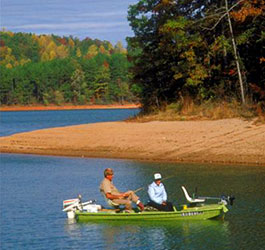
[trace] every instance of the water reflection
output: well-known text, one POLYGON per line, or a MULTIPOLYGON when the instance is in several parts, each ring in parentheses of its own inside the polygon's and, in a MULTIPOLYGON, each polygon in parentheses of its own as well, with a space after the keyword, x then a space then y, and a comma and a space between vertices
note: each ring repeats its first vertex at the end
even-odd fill
POLYGON ((78 224, 77 223, 76 219, 67 219, 65 222, 65 226, 64 226, 66 231, 68 234, 68 235, 72 237, 78 236, 82 235, 80 233, 80 225, 78 224))
MULTIPOLYGON (((211 220, 207 220, 203 221, 187 221, 165 222, 129 222, 125 224, 125 222, 101 222, 97 223, 93 222, 77 223, 74 221, 70 221, 65 224, 65 229, 70 236, 79 238, 84 231, 88 232, 97 232, 97 239, 102 239, 107 249, 120 249, 134 247, 145 249, 182 249, 185 245, 185 249, 211 249, 217 246, 217 249, 226 249, 230 244, 229 222, 225 221, 211 220)), ((93 237, 94 233, 86 234, 89 241, 93 242, 93 237)))

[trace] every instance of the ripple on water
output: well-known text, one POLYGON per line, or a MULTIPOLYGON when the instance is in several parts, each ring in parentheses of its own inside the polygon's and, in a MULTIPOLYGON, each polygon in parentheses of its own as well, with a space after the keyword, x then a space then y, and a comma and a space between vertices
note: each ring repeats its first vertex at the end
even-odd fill
MULTIPOLYGON (((256 250, 263 249, 265 240, 264 232, 265 228, 264 170, 255 167, 229 166, 206 166, 171 164, 141 163, 134 161, 56 157, 50 157, 23 155, 1 155, 1 230, 1 250, 18 249, 130 249, 210 249, 218 250, 229 249, 247 249, 256 250), (165 176, 175 176, 165 182, 170 200, 179 205, 185 201, 180 186, 185 185, 190 192, 199 184, 199 194, 203 195, 234 194, 236 198, 235 203, 227 215, 225 221, 202 221, 198 222, 150 223, 70 223, 62 211, 62 200, 76 197, 80 192, 84 198, 96 199, 100 203, 104 201, 98 190, 103 171, 107 166, 115 169, 115 185, 123 190, 136 189, 142 186, 147 186, 152 180, 153 172, 160 172, 165 176)), ((146 188, 139 195, 143 201, 147 201, 146 188)))

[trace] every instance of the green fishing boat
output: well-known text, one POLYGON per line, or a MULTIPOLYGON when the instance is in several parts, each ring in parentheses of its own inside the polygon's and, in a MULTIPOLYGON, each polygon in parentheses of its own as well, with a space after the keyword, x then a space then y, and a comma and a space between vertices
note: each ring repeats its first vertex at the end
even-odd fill
POLYGON ((157 211, 147 211, 127 213, 123 211, 118 212, 113 209, 102 209, 102 211, 94 212, 79 211, 79 210, 75 212, 75 216, 78 221, 120 221, 124 220, 128 221, 158 221, 193 220, 202 220, 218 218, 223 218, 225 213, 228 211, 227 207, 223 204, 211 204, 207 205, 202 205, 198 207, 188 207, 184 209, 178 211, 176 210, 171 212, 157 211))
POLYGON ((167 212, 165 211, 156 211, 150 207, 146 207, 144 211, 137 210, 137 208, 129 213, 121 208, 106 209, 102 206, 94 203, 96 201, 89 201, 82 203, 80 197, 76 199, 65 200, 63 203, 63 211, 67 213, 67 217, 70 219, 75 219, 81 222, 87 222, 91 221, 95 222, 106 221, 142 221, 140 222, 149 221, 166 221, 189 220, 204 220, 211 219, 224 218, 224 216, 228 211, 227 205, 232 205, 233 203, 234 197, 227 196, 217 197, 201 197, 191 198, 188 193, 186 189, 182 185, 182 189, 187 200, 188 204, 182 205, 178 208, 174 207, 174 211, 167 212), (214 204, 207 204, 206 202, 210 200, 218 200, 218 202, 214 204))

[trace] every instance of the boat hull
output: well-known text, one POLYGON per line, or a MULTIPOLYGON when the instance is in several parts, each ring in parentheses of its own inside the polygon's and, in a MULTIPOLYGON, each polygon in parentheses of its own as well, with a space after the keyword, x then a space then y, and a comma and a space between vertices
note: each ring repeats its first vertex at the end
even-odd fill
POLYGON ((224 217, 224 215, 228 210, 225 205, 211 204, 213 205, 206 205, 199 207, 193 207, 185 209, 178 211, 169 212, 157 211, 150 211, 134 213, 117 213, 114 211, 109 210, 107 211, 100 211, 96 213, 76 211, 76 217, 78 221, 120 221, 124 220, 129 221, 163 221, 186 220, 201 220, 212 219, 220 217, 224 217))

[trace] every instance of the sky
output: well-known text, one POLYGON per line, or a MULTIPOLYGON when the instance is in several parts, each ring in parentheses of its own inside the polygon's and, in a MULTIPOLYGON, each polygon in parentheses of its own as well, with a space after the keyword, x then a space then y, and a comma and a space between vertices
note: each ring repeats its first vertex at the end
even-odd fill
POLYGON ((81 40, 87 37, 93 39, 106 40, 114 44, 120 41, 126 46, 125 38, 128 36, 134 36, 127 20, 127 12, 129 5, 137 3, 137 0, 1 0, 1 30, 4 28, 9 31, 16 32, 22 32, 39 34, 52 34, 60 36, 71 36, 76 37, 81 40))

